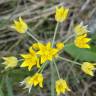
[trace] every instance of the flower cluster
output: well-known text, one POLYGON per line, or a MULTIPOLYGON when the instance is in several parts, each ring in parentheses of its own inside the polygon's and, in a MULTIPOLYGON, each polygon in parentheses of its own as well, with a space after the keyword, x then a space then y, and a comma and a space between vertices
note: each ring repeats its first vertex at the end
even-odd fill
POLYGON ((87 33, 90 31, 87 30, 87 26, 83 26, 83 23, 79 23, 81 24, 76 25, 74 29, 74 30, 76 34, 75 40, 74 41, 75 45, 79 48, 90 48, 89 42, 91 39, 87 37, 87 33))
MULTIPOLYGON (((36 67, 38 71, 32 76, 28 76, 21 82, 21 85, 25 85, 25 88, 28 88, 30 93, 32 87, 34 86, 35 88, 38 84, 41 88, 43 88, 43 84, 44 78, 42 72, 43 69, 44 71, 45 66, 47 63, 48 60, 50 63, 59 58, 59 54, 60 52, 64 47, 64 43, 60 42, 58 42, 54 44, 54 42, 56 35, 56 31, 55 29, 53 40, 53 42, 43 43, 39 41, 29 32, 28 31, 28 26, 24 20, 23 20, 20 16, 18 21, 14 20, 14 24, 10 27, 16 30, 17 32, 21 33, 25 33, 32 37, 33 39, 37 41, 37 43, 32 44, 29 48, 28 53, 24 54, 20 54, 20 55, 22 59, 22 63, 21 63, 20 67, 27 67, 29 72, 32 68, 36 67)), ((87 37, 89 31, 87 30, 87 26, 83 26, 83 23, 79 23, 81 24, 77 24, 74 28, 75 33, 75 37, 74 44, 79 48, 90 48, 89 42, 91 39, 87 37)), ((55 87, 57 95, 64 94, 65 94, 66 91, 71 91, 71 90, 68 85, 66 80, 62 79, 59 75, 59 72, 57 68, 55 63, 54 62, 57 72, 58 76, 58 80, 55 81, 55 87)), ((58 22, 56 23, 60 23, 66 20, 68 16, 69 10, 69 9, 62 6, 63 7, 56 7, 56 9, 55 20, 58 22)), ((87 62, 83 62, 82 64, 80 63, 76 63, 81 66, 81 70, 85 73, 91 76, 94 76, 94 72, 96 64, 94 63, 87 62)), ((17 66, 17 64, 19 61, 16 57, 12 56, 8 57, 3 57, 4 63, 2 63, 6 65, 5 69, 9 68, 13 68, 17 66)), ((69 62, 71 61, 69 60, 68 60, 69 62)), ((65 58, 64 60, 66 60, 65 58)), ((57 27, 56 28, 57 30, 57 27)))
POLYGON ((21 67, 28 67, 29 72, 33 66, 37 65, 38 68, 40 68, 40 64, 42 64, 46 62, 47 61, 52 61, 52 59, 56 57, 58 53, 63 47, 64 44, 59 42, 59 43, 56 44, 57 47, 56 48, 52 48, 51 42, 46 43, 48 44, 38 43, 36 43, 32 45, 29 49, 29 53, 27 54, 21 54, 21 55, 24 59, 24 61, 21 65, 21 67))
POLYGON ((33 76, 29 76, 24 79, 24 81, 20 82, 22 86, 24 84, 26 89, 27 88, 28 88, 30 93, 32 86, 34 86, 34 87, 38 85, 42 88, 43 88, 43 75, 41 73, 37 73, 33 76))
MULTIPOLYGON (((64 47, 64 44, 60 42, 59 41, 56 45, 56 48, 53 48, 51 42, 46 43, 48 44, 38 43, 34 43, 29 49, 29 53, 25 54, 21 54, 21 56, 22 56, 24 60, 22 64, 21 63, 21 67, 28 67, 29 72, 33 66, 38 66, 36 67, 41 68, 40 65, 45 63, 47 61, 51 61, 58 56, 58 52, 64 47)), ((32 85, 37 86, 39 84, 40 87, 44 87, 42 85, 43 79, 43 75, 40 73, 36 73, 34 76, 25 78, 25 80, 21 83, 26 85, 25 89, 26 88, 29 88, 29 93, 30 91, 30 90, 32 86, 32 85)))

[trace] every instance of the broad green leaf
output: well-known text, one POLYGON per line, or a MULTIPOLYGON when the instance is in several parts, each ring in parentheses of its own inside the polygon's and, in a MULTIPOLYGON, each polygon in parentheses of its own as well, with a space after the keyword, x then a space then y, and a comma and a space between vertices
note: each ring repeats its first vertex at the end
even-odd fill
POLYGON ((64 48, 65 52, 66 52, 74 58, 77 58, 77 60, 86 61, 94 61, 95 63, 96 59, 96 47, 93 47, 89 49, 84 49, 76 47, 73 43, 69 44, 66 44, 64 48))

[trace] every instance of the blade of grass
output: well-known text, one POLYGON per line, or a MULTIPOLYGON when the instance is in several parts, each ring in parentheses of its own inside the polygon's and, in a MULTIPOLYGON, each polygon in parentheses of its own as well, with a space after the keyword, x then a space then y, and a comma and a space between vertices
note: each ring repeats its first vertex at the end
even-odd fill
MULTIPOLYGON (((55 85, 55 80, 54 76, 55 78, 54 69, 54 65, 53 67, 54 63, 53 61, 51 64, 50 62, 51 72, 51 96, 55 96, 55 91, 54 93, 55 85)), ((53 39, 52 42, 52 48, 54 45, 56 36, 58 29, 59 25, 58 21, 55 28, 53 39)))
POLYGON ((0 86, 0 96, 4 96, 4 94, 2 90, 1 85, 0 86))
POLYGON ((4 94, 2 88, 4 79, 2 78, 0 82, 0 96, 4 96, 4 94))
POLYGON ((6 75, 6 79, 5 79, 7 91, 8 92, 8 96, 15 96, 13 95, 12 86, 10 80, 11 79, 7 76, 9 75, 6 75))

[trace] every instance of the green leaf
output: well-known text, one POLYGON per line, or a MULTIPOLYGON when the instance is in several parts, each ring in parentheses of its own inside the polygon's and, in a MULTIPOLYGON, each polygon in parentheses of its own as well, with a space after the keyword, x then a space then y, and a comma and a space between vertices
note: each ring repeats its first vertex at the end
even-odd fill
POLYGON ((77 60, 86 61, 94 61, 95 63, 96 59, 96 47, 92 47, 89 49, 84 49, 76 47, 73 43, 69 44, 66 44, 64 48, 65 52, 72 56, 73 58, 77 58, 77 60))

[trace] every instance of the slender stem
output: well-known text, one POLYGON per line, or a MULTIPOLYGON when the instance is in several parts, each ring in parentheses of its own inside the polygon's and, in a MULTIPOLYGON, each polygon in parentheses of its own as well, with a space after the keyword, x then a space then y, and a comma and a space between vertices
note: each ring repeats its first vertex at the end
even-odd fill
POLYGON ((60 76, 59 71, 57 67, 55 60, 54 63, 56 70, 59 80, 60 78, 60 76))
POLYGON ((66 58, 60 57, 59 55, 59 58, 68 62, 70 62, 81 66, 81 64, 79 63, 66 58))
POLYGON ((57 32, 59 24, 58 22, 57 22, 54 33, 52 44, 52 48, 54 45, 54 44, 57 32))
POLYGON ((44 65, 43 67, 42 65, 42 68, 40 72, 42 73, 44 69, 47 65, 48 64, 47 61, 44 65))
POLYGON ((55 80, 54 75, 55 77, 54 72, 54 68, 53 63, 52 61, 50 65, 51 67, 51 96, 55 96, 54 92, 55 94, 54 90, 55 88, 54 89, 55 82, 54 78, 55 80))
MULTIPOLYGON (((55 94, 54 89, 55 89, 54 86, 54 81, 55 83, 54 76, 54 68, 53 64, 55 62, 52 62, 51 64, 50 62, 51 72, 51 96, 55 96, 54 92, 55 94)), ((53 38, 52 42, 52 46, 53 48, 54 44, 57 32, 59 23, 57 22, 55 29, 53 38)))
POLYGON ((37 42, 39 42, 39 40, 29 32, 27 31, 26 33, 31 37, 37 42))
POLYGON ((42 74, 42 72, 46 66, 47 64, 47 62, 45 63, 41 66, 37 72, 41 72, 42 74))
POLYGON ((44 63, 39 69, 37 72, 38 73, 41 71, 44 65, 44 63))
POLYGON ((62 42, 64 43, 68 42, 73 36, 74 38, 74 34, 70 36, 64 41, 62 42))

